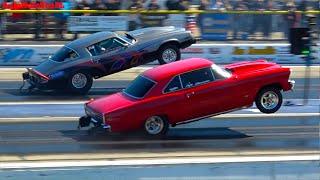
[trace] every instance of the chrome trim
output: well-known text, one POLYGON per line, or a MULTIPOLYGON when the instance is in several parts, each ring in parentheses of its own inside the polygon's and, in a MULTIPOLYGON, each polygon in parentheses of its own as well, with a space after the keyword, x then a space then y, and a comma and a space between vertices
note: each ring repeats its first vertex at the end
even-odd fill
POLYGON ((102 124, 102 128, 105 129, 111 129, 111 126, 110 125, 102 124))
POLYGON ((250 106, 245 106, 240 108, 236 108, 229 110, 221 112, 208 115, 196 118, 195 118, 188 120, 176 123, 174 124, 177 125, 184 124, 200 120, 206 118, 215 116, 231 112, 247 108, 252 106, 252 105, 250 106))
POLYGON ((288 82, 291 86, 291 90, 293 90, 295 85, 295 81, 293 80, 288 80, 288 82))

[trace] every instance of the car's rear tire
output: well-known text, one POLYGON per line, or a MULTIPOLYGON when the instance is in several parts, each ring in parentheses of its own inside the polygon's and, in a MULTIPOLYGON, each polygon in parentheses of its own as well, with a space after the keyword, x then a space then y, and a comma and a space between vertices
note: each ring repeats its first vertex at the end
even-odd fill
POLYGON ((144 123, 144 131, 148 136, 155 137, 160 137, 164 136, 167 132, 169 128, 169 124, 167 118, 166 118, 162 116, 150 116, 144 123))
POLYGON ((68 80, 68 89, 71 93, 82 94, 87 94, 88 92, 91 88, 93 81, 93 80, 92 76, 88 73, 84 71, 76 71, 71 74, 68 80))
POLYGON ((168 44, 161 47, 158 52, 158 60, 160 64, 165 64, 180 60, 181 56, 181 54, 180 49, 176 46, 172 44, 168 44))
POLYGON ((279 110, 282 104, 283 99, 282 98, 281 90, 279 88, 275 87, 266 87, 259 91, 259 92, 255 100, 256 105, 259 110, 264 113, 274 113, 279 110))

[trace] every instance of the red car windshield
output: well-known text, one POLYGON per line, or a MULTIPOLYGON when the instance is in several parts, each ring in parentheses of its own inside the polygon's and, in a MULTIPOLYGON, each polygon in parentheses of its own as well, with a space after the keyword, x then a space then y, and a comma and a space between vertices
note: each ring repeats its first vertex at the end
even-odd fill
POLYGON ((143 98, 156 83, 152 80, 143 76, 139 76, 122 92, 125 94, 131 97, 138 98, 143 98))

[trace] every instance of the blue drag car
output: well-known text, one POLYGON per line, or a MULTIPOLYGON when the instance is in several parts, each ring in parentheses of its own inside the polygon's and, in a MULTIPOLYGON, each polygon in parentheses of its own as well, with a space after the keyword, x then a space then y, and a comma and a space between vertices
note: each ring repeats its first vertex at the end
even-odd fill
POLYGON ((85 94, 90 90, 93 80, 114 73, 136 66, 148 63, 152 61, 158 60, 161 65, 179 60, 181 55, 180 50, 189 46, 195 42, 195 40, 189 31, 181 28, 167 27, 151 27, 128 32, 123 34, 118 34, 114 32, 99 32, 71 42, 65 45, 52 56, 38 66, 23 73, 23 79, 30 83, 30 88, 47 89, 63 89, 74 93, 85 94))

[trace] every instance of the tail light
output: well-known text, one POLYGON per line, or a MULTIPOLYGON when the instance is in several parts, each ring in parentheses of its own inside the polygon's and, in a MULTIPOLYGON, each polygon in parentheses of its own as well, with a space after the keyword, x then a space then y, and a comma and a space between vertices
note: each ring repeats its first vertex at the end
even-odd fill
POLYGON ((47 76, 38 71, 33 69, 32 71, 38 75, 43 79, 48 81, 50 78, 47 76))

